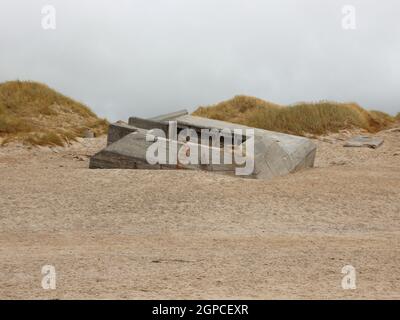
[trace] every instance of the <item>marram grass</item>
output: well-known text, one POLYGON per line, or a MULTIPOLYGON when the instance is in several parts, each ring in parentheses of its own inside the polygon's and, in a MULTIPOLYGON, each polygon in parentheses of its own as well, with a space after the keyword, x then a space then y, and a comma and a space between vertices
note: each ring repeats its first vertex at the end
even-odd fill
POLYGON ((85 130, 89 129, 94 131, 95 135, 100 135, 106 132, 108 125, 107 120, 98 118, 87 106, 61 94, 41 83, 26 81, 11 81, 0 84, 0 135, 3 144, 13 141, 20 141, 26 144, 47 146, 45 145, 63 145, 67 142, 72 141, 82 136, 85 130))
POLYGON ((323 101, 315 103, 307 103, 303 102, 288 106, 282 106, 261 100, 257 98, 246 96, 237 96, 232 99, 207 107, 200 107, 192 114, 199 116, 219 120, 227 121, 263 129, 299 135, 314 134, 324 134, 338 131, 344 129, 359 128, 364 129, 370 132, 375 132, 385 128, 394 122, 395 118, 383 112, 377 111, 367 111, 355 103, 340 103, 327 101, 323 101))

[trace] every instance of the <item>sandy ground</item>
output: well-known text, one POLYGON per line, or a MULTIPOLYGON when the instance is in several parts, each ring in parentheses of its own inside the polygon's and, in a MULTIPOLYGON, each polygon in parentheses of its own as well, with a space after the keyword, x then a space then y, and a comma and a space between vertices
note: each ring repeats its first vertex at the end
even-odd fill
POLYGON ((104 146, 105 138, 83 140, 66 149, 32 148, 14 146, 0 147, 0 298, 5 299, 84 299, 88 298, 145 299, 241 298, 258 299, 395 298, 400 299, 400 132, 382 133, 386 141, 380 149, 342 148, 345 133, 317 140, 318 154, 315 168, 268 181, 240 179, 201 172, 176 171, 88 170, 88 157, 104 146), (44 290, 41 286, 41 267, 47 264, 54 265, 57 273, 57 290, 44 290), (342 266, 349 264, 357 269, 357 290, 342 290, 342 266))

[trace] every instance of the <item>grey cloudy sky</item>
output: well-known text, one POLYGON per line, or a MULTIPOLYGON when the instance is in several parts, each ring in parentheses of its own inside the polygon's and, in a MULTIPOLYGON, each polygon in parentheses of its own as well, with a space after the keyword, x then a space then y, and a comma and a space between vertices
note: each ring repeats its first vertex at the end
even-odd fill
POLYGON ((325 99, 343 101, 356 101, 365 107, 394 113, 400 111, 400 1, 394 0, 184 0, 0 0, 0 81, 20 79, 40 81, 88 105, 99 114, 112 120, 125 119, 130 115, 146 117, 183 108, 194 110, 197 106, 215 103, 238 94, 252 95, 281 104, 325 99), (45 4, 56 7, 56 30, 42 29, 42 8, 45 4), (343 5, 353 5, 356 9, 356 30, 342 29, 343 5))

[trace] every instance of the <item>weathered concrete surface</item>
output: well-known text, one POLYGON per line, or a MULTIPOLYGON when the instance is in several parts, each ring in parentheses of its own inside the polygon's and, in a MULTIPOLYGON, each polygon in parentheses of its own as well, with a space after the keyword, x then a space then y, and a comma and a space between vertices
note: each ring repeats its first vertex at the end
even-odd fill
MULTIPOLYGON (((171 140, 160 137, 155 137, 154 140, 146 141, 147 130, 139 129, 137 131, 129 134, 116 142, 109 145, 103 150, 91 158, 90 163, 90 168, 100 168, 145 169, 181 169, 196 170, 213 171, 233 175, 235 172, 235 166, 231 164, 216 165, 212 164, 201 164, 201 153, 198 153, 197 164, 169 163, 155 164, 151 164, 147 161, 146 152, 151 145, 157 140, 161 142, 159 152, 164 152, 168 161, 171 140)), ((217 150, 220 154, 221 159, 223 159, 223 151, 218 148, 207 147, 203 147, 211 158, 212 150, 217 150)), ((177 151, 184 147, 184 142, 176 141, 177 151)), ((195 144, 187 143, 186 146, 198 146, 195 144)))
MULTIPOLYGON (((218 164, 202 164, 200 158, 197 164, 184 165, 180 164, 164 164, 150 165, 146 159, 146 151, 155 141, 146 141, 146 135, 153 133, 152 129, 158 129, 165 133, 159 139, 166 139, 166 154, 169 154, 169 145, 174 137, 169 137, 169 121, 177 121, 177 131, 184 129, 192 129, 200 135, 201 129, 213 129, 220 139, 220 133, 225 129, 234 130, 239 129, 243 138, 243 143, 231 148, 224 148, 224 144, 231 146, 232 141, 220 140, 220 157, 224 160, 224 152, 231 152, 234 160, 236 152, 246 145, 245 139, 254 139, 254 154, 251 158, 254 162, 254 171, 248 176, 259 178, 268 179, 276 176, 280 176, 306 168, 313 167, 316 151, 316 147, 312 141, 306 138, 254 128, 236 124, 188 115, 186 110, 181 111, 149 119, 143 119, 135 117, 131 117, 128 124, 114 124, 110 126, 111 131, 107 148, 92 157, 90 163, 90 168, 120 168, 143 169, 188 169, 214 171, 234 175, 236 164, 226 164, 222 162, 218 164), (255 136, 246 136, 251 128, 255 136)), ((203 140, 199 139, 197 147, 200 151, 200 143, 210 155, 213 149, 208 147, 209 139, 203 140)), ((183 146, 183 142, 178 142, 178 151, 183 146)))
POLYGON ((382 138, 376 137, 362 136, 358 136, 350 139, 344 144, 344 147, 367 147, 375 149, 379 147, 383 144, 384 140, 382 138))
POLYGON ((225 128, 232 130, 237 129, 241 129, 244 131, 248 129, 254 129, 255 141, 255 155, 256 163, 255 174, 260 178, 269 178, 275 176, 282 175, 297 171, 304 168, 313 167, 316 153, 316 147, 314 143, 307 138, 259 129, 217 120, 188 115, 184 115, 175 119, 180 127, 203 128, 212 128, 221 130, 225 128))
POLYGON ((185 109, 183 110, 182 110, 166 114, 160 115, 156 117, 151 118, 151 120, 160 121, 164 121, 173 120, 181 116, 189 114, 187 113, 189 112, 185 109))
POLYGON ((155 120, 138 118, 139 117, 130 117, 128 122, 130 127, 131 126, 136 128, 147 129, 145 130, 159 129, 163 131, 167 134, 168 133, 168 129, 169 127, 168 122, 164 122, 155 120))
POLYGON ((120 122, 110 124, 109 127, 107 141, 107 145, 109 145, 121 139, 125 136, 133 132, 137 131, 137 129, 125 123, 120 121, 120 122))

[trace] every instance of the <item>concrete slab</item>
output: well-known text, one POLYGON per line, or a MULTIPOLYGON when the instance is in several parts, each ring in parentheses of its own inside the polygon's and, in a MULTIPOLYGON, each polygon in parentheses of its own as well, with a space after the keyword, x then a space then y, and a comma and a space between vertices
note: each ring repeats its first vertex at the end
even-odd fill
POLYGON ((384 143, 384 139, 377 137, 361 136, 357 136, 348 140, 344 145, 344 147, 367 147, 375 149, 379 147, 384 143))

